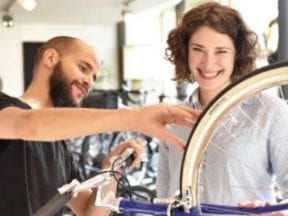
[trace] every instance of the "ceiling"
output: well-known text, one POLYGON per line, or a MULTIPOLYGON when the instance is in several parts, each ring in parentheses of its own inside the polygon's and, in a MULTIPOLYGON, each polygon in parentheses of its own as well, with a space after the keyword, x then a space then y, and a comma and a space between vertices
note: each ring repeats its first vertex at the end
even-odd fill
MULTIPOLYGON (((120 20, 121 20, 121 12, 124 8, 123 0, 37 0, 37 5, 35 10, 29 12, 23 8, 14 0, 0 0, 0 13, 2 14, 7 13, 8 8, 13 17, 15 23, 27 23, 31 24, 35 23, 39 24, 44 23, 61 23, 84 24, 98 24, 102 25, 113 24, 120 20)), ((143 12, 151 9, 167 7, 175 4, 175 0, 132 0, 128 7, 134 12, 143 12)))

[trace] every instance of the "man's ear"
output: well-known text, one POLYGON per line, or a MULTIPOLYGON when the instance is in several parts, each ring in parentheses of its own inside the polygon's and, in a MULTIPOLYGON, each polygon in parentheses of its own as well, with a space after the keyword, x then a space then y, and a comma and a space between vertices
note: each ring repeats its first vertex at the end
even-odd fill
POLYGON ((60 56, 58 52, 54 49, 50 48, 51 49, 48 49, 44 52, 43 57, 43 62, 47 67, 52 68, 59 62, 60 58, 60 56))

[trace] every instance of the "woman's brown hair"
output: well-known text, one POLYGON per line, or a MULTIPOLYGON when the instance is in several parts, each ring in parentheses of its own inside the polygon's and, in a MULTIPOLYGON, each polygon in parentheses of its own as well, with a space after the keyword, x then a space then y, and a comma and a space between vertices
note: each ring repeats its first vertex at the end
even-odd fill
POLYGON ((168 47, 166 50, 166 57, 171 63, 175 65, 176 75, 176 80, 187 80, 191 81, 191 73, 188 64, 188 45, 191 35, 195 33, 199 27, 204 26, 202 25, 208 26, 221 33, 226 34, 231 38, 236 49, 236 53, 234 70, 232 74, 232 80, 235 80, 243 75, 252 71, 255 67, 255 63, 258 51, 257 40, 257 35, 246 26, 239 12, 234 9, 215 2, 209 2, 200 5, 192 9, 185 14, 179 23, 179 25, 169 33, 167 41, 168 47))

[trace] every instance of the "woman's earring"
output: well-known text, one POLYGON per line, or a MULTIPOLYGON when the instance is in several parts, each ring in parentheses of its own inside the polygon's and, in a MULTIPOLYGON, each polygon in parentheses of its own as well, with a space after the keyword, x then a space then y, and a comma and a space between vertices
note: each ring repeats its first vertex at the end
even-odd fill
POLYGON ((192 72, 190 72, 189 76, 189 80, 191 83, 195 82, 194 76, 192 72))

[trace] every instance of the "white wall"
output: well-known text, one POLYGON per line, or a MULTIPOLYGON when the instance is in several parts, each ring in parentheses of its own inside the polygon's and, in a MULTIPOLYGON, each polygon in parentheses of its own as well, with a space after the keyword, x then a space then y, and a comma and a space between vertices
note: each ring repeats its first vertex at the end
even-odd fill
POLYGON ((248 1, 242 0, 230 0, 230 5, 238 10, 242 15, 244 20, 252 30, 256 32, 259 38, 260 45, 264 48, 264 34, 267 30, 269 24, 271 20, 275 19, 278 15, 278 0, 271 0, 267 1, 259 0, 248 1))
POLYGON ((24 72, 23 65, 22 42, 43 42, 57 35, 66 35, 78 37, 84 40, 94 46, 101 57, 104 60, 105 68, 113 72, 113 79, 109 82, 112 87, 117 86, 117 66, 116 27, 113 25, 109 26, 89 25, 63 25, 47 24, 39 25, 19 24, 9 28, 0 25, 0 73, 3 83, 3 91, 9 94, 16 96, 21 95, 24 89, 24 72))

